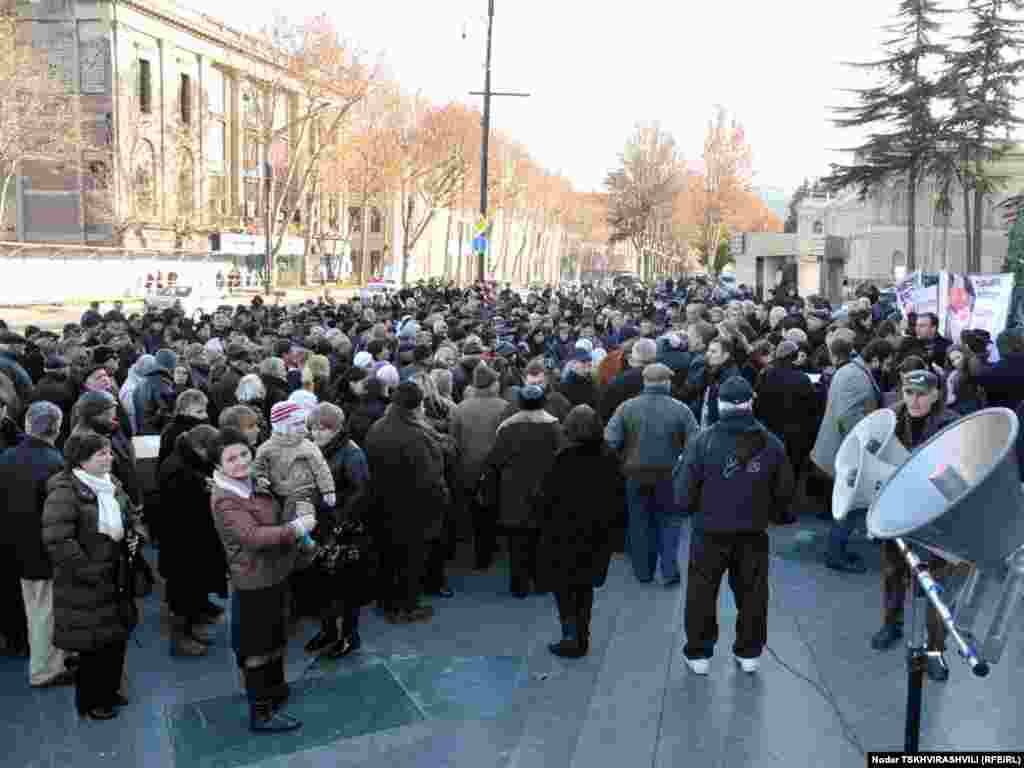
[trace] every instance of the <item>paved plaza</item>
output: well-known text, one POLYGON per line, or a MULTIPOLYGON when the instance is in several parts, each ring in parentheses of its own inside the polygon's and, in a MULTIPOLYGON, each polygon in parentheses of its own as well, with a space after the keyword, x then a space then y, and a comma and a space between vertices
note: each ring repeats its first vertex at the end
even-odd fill
MULTIPOLYGON (((867 575, 845 575, 826 570, 818 558, 826 525, 811 516, 796 526, 774 531, 769 646, 758 675, 740 673, 731 660, 735 608, 727 586, 720 599, 721 637, 709 678, 693 677, 681 662, 684 581, 681 589, 637 584, 624 557, 615 557, 607 584, 594 599, 591 655, 576 661, 556 659, 545 648, 559 630, 551 596, 515 600, 506 594, 507 572, 501 562, 484 574, 453 568, 454 599, 435 601, 437 616, 431 624, 391 627, 370 608, 365 611, 362 652, 345 660, 310 664, 301 646, 315 631, 312 621, 300 623, 290 644, 288 674, 294 689, 290 711, 306 722, 300 732, 254 736, 245 729, 246 709, 229 648, 226 621, 209 657, 179 660, 168 656, 167 618, 157 594, 144 601, 144 620, 127 652, 131 703, 111 722, 80 721, 73 712, 73 689, 29 690, 23 660, 0 659, 0 765, 20 768, 95 767, 195 768, 347 766, 506 768, 675 768, 679 766, 821 766, 858 768, 866 764, 859 751, 902 748, 906 668, 902 651, 874 653, 868 643, 881 615, 877 548, 862 540, 855 545, 869 560, 867 575)), ((952 674, 947 684, 926 684, 923 749, 1024 748, 1016 695, 1024 660, 1021 641, 1013 639, 1003 662, 986 681, 972 678, 959 660, 950 655, 952 674)), ((681 543, 684 562, 688 547, 688 530, 681 543)))

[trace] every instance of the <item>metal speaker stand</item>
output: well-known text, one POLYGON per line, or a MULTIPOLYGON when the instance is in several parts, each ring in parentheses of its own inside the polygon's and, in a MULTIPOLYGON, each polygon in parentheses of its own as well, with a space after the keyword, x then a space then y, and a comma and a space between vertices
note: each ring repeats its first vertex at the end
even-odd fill
POLYGON ((948 636, 954 641, 960 654, 977 677, 986 677, 990 670, 989 664, 981 659, 977 651, 973 637, 963 632, 956 626, 952 613, 941 598, 942 586, 933 579, 926 565, 902 538, 895 538, 894 541, 907 563, 914 578, 914 593, 912 606, 910 638, 908 642, 907 667, 908 691, 905 724, 905 753, 919 754, 920 734, 923 710, 923 687, 929 652, 927 648, 927 612, 929 605, 937 612, 946 628, 948 636))

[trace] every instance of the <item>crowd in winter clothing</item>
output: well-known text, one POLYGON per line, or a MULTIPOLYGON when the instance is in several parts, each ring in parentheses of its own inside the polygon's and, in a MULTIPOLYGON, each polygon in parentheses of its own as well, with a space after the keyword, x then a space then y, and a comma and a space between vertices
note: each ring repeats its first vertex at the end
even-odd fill
MULTIPOLYGON (((1024 393, 1024 334, 965 332, 956 345, 941 337, 935 315, 884 318, 877 291, 868 290, 839 316, 819 297, 798 298, 782 287, 763 302, 744 289, 730 300, 717 299, 702 281, 668 282, 656 288, 511 290, 510 286, 424 283, 372 299, 268 306, 261 300, 189 318, 178 311, 126 316, 119 305, 102 316, 95 308, 60 332, 0 329, 0 496, 10 524, 0 583, 0 628, 11 652, 30 654, 29 682, 35 687, 75 682, 80 714, 108 720, 125 702, 119 687, 138 599, 147 599, 145 554, 154 554, 173 628, 168 647, 175 657, 204 656, 226 608, 210 597, 231 601, 232 645, 244 676, 254 730, 289 730, 300 725, 283 710, 288 694, 281 658, 289 619, 316 616, 321 626, 305 650, 340 658, 360 649, 359 612, 371 602, 394 624, 430 621, 436 608, 422 596, 454 597, 446 573, 462 542, 472 542, 475 568, 490 568, 501 537, 507 540, 510 594, 553 593, 563 627, 552 653, 571 658, 588 653, 594 590, 603 584, 614 551, 624 551, 639 582, 681 583, 677 554, 682 520, 694 518, 686 600, 687 664, 705 674, 717 636, 715 609, 719 584, 727 571, 740 608, 735 655, 744 670, 753 671, 767 639, 767 528, 790 522, 797 492, 830 500, 836 454, 844 436, 872 409, 894 407, 908 448, 951 421, 989 404, 1017 408, 1024 393)), ((886 622, 874 646, 890 648, 903 620, 895 600, 906 575, 894 560, 885 577, 886 622)), ((846 548, 849 525, 835 527, 828 567, 859 572, 864 566, 846 548)))

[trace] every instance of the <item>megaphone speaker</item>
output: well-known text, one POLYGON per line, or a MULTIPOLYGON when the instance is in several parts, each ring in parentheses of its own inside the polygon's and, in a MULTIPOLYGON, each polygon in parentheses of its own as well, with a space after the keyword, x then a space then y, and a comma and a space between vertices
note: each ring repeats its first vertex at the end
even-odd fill
POLYGON ((835 461, 836 473, 832 503, 833 517, 838 520, 844 520, 851 510, 869 507, 886 481, 908 457, 909 453, 895 436, 896 414, 888 409, 881 409, 862 419, 846 437, 841 445, 835 461))
POLYGON ((1024 496, 1019 477, 1015 447, 1019 426, 1015 412, 1004 408, 990 408, 967 416, 938 433, 917 450, 888 480, 871 506, 867 520, 869 534, 874 538, 887 539, 904 537, 955 558, 982 564, 1001 563, 1024 544, 1024 496))

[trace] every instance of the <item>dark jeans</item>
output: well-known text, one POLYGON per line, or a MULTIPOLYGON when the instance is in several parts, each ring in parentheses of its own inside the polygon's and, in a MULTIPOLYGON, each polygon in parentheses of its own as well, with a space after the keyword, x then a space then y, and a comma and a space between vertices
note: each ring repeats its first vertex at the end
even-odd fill
POLYGON ((842 563, 849 559, 848 544, 852 534, 859 522, 863 521, 867 513, 867 509, 855 509, 849 511, 845 519, 841 520, 833 520, 829 536, 829 542, 827 560, 834 563, 842 563))
MULTIPOLYGON (((882 541, 882 550, 883 624, 903 625, 907 589, 910 584, 909 566, 893 541, 882 541)), ((929 650, 945 652, 946 628, 934 607, 929 603, 927 609, 926 625, 929 650)), ((953 569, 948 563, 936 558, 927 563, 931 576, 939 582, 952 573, 953 569)))
POLYGON ((76 676, 75 704, 78 712, 83 714, 98 707, 109 707, 113 705, 121 683, 126 651, 126 642, 122 641, 98 650, 79 653, 79 664, 76 676))
POLYGON ((767 533, 710 534, 695 529, 691 535, 685 615, 686 646, 683 653, 690 659, 711 659, 718 638, 717 605, 721 580, 726 573, 737 607, 736 640, 733 650, 736 656, 744 658, 758 658, 767 642, 767 614, 769 595, 768 571, 770 547, 767 533))
POLYGON ((653 485, 645 485, 633 480, 626 480, 626 491, 628 510, 628 533, 627 546, 636 578, 643 582, 650 581, 660 558, 662 576, 667 581, 677 578, 679 574, 678 553, 681 529, 677 517, 671 478, 653 485))
POLYGON ((529 592, 531 583, 536 580, 537 570, 537 548, 539 536, 539 530, 526 528, 507 528, 503 531, 508 535, 510 560, 510 592, 529 592))

